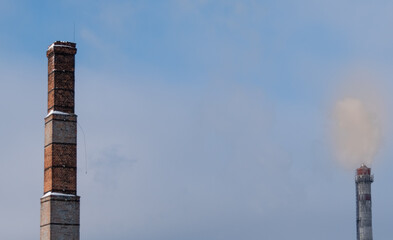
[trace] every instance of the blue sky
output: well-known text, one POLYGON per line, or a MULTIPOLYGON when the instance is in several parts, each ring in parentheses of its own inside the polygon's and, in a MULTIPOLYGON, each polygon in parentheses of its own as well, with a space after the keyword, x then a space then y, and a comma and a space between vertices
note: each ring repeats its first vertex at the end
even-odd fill
POLYGON ((74 41, 74 27, 78 52, 76 56, 76 113, 86 135, 86 142, 78 130, 78 193, 81 197, 81 238, 87 240, 114 239, 164 240, 275 239, 355 239, 355 204, 354 171, 343 168, 337 161, 331 137, 332 109, 337 100, 363 91, 358 77, 367 82, 366 94, 379 95, 384 107, 382 141, 374 162, 373 205, 374 237, 380 239, 388 236, 393 216, 393 192, 390 183, 393 153, 389 148, 393 143, 389 109, 393 102, 391 91, 393 40, 393 4, 389 1, 315 1, 311 0, 279 1, 170 0, 166 1, 22 1, 0 0, 0 68, 1 74, 0 107, 4 122, 0 126, 2 151, 0 155, 1 224, 0 239, 37 239, 39 235, 39 199, 42 195, 44 122, 46 114, 47 68, 46 49, 54 40, 74 41))

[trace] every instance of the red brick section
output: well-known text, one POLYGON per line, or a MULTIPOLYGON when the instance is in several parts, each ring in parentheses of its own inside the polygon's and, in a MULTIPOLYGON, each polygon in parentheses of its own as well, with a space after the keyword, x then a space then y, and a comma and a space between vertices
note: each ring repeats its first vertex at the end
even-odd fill
POLYGON ((76 43, 66 42, 62 42, 58 41, 51 45, 47 52, 48 64, 48 112, 51 110, 55 110, 70 113, 74 113, 74 75, 76 47, 76 43))
POLYGON ((45 155, 44 188, 45 193, 50 191, 54 192, 58 192, 70 194, 76 194, 77 187, 76 170, 76 145, 67 145, 54 143, 45 147, 45 155))
POLYGON ((44 170, 44 193, 50 192, 56 192, 68 194, 76 194, 77 190, 77 180, 76 167, 77 159, 76 136, 76 123, 77 119, 74 113, 74 89, 75 83, 74 74, 76 47, 76 43, 57 41, 49 47, 47 51, 48 65, 48 114, 51 110, 65 112, 69 115, 57 114, 52 114, 45 118, 45 132, 46 130, 44 170))

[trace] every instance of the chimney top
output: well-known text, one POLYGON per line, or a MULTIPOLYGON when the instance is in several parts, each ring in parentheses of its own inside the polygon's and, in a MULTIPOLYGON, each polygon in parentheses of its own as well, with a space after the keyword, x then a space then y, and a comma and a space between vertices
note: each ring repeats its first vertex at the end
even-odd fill
POLYGON ((48 47, 47 52, 47 56, 48 56, 54 53, 71 54, 76 54, 76 43, 65 41, 56 41, 48 47))
POLYGON ((55 41, 55 42, 51 44, 48 48, 48 50, 55 46, 64 47, 71 47, 75 48, 76 44, 76 43, 65 41, 55 41))
POLYGON ((370 175, 371 173, 371 168, 369 168, 364 164, 362 164, 361 167, 359 167, 356 171, 358 176, 359 175, 370 175))

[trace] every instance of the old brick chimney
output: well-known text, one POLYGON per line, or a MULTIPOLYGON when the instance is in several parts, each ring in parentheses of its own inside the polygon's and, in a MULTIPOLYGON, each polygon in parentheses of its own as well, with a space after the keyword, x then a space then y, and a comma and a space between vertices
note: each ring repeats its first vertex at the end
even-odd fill
POLYGON ((80 198, 77 194, 77 116, 74 112, 74 91, 75 81, 74 77, 75 55, 77 51, 75 43, 56 41, 47 49, 48 67, 48 114, 45 118, 45 143, 44 147, 45 151, 44 168, 44 194, 41 198, 41 208, 40 239, 43 240, 79 240, 80 224, 80 198))

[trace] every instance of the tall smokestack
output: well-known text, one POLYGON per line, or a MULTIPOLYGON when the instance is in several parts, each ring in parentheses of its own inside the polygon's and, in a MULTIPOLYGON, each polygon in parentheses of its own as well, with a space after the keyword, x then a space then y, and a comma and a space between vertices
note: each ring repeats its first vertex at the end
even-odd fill
POLYGON ((373 175, 371 175, 371 169, 366 166, 367 165, 362 164, 361 167, 356 170, 356 175, 355 179, 356 187, 356 197, 357 205, 356 203, 357 217, 357 223, 356 221, 357 229, 357 240, 373 240, 372 233, 372 212, 371 189, 371 184, 373 181, 373 175))
POLYGON ((80 210, 80 198, 77 194, 77 157, 76 153, 77 149, 77 117, 74 112, 74 84, 75 86, 74 74, 76 47, 76 43, 56 41, 47 49, 48 67, 48 114, 45 118, 45 140, 44 179, 44 194, 41 198, 41 212, 40 235, 40 240, 58 240, 62 239, 73 240, 79 240, 80 210))

